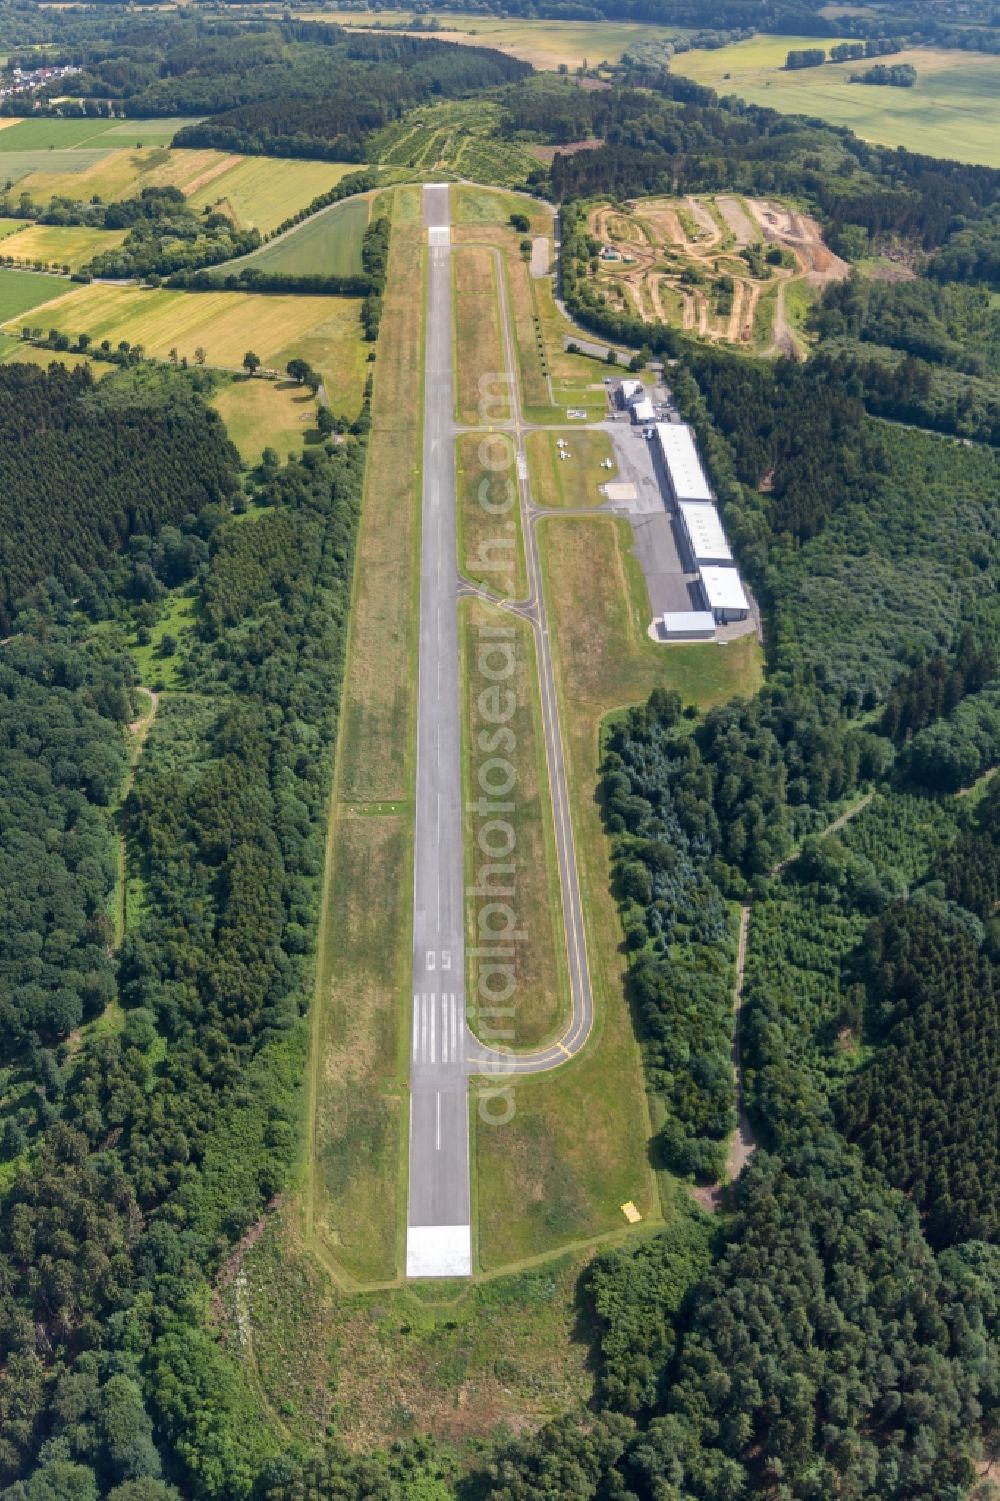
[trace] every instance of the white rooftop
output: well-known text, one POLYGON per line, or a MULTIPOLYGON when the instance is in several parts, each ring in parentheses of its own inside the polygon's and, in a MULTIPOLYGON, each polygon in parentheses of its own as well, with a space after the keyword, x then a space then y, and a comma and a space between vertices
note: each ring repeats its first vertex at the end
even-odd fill
POLYGON ((631 409, 633 420, 638 423, 652 423, 655 419, 655 409, 651 400, 647 398, 634 401, 631 405, 631 409))
POLYGON ((696 561, 732 562, 732 556, 719 515, 714 505, 709 503, 683 501, 678 504, 696 561))
POLYGON ((667 635, 680 634, 714 634, 715 620, 711 610, 701 611, 667 612, 661 617, 664 631, 667 635))
POLYGON ((700 461, 691 429, 684 424, 658 423, 656 429, 660 448, 675 496, 679 500, 712 501, 712 492, 700 461))
POLYGON ((640 395, 643 389, 642 382, 634 379, 621 380, 621 390, 623 398, 626 403, 631 401, 634 397, 640 395))
POLYGON ((701 578, 709 606, 714 610, 749 611, 749 605, 736 567, 706 566, 700 570, 701 578))

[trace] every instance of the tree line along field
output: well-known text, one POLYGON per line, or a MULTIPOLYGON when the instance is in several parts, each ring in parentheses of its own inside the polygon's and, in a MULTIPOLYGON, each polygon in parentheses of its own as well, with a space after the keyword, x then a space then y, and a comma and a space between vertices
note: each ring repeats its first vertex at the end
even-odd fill
POLYGON ((989 54, 936 48, 906 49, 884 60, 915 66, 918 78, 911 88, 872 87, 848 82, 858 63, 831 64, 788 71, 783 66, 788 50, 820 45, 829 50, 835 38, 757 37, 715 50, 695 50, 675 56, 671 70, 725 94, 735 94, 748 102, 788 113, 810 115, 853 130, 862 138, 880 144, 996 167, 1000 165, 1000 59, 989 54))
MULTIPOLYGON (((0 129, 0 183, 10 182, 16 193, 26 193, 40 206, 57 196, 88 200, 97 195, 108 202, 136 196, 146 187, 174 186, 181 190, 195 209, 209 208, 228 214, 240 228, 256 227, 266 234, 358 167, 340 163, 245 156, 213 150, 173 150, 163 145, 122 147, 116 143, 114 149, 4 150, 5 132, 0 129)), ((142 140, 142 121, 133 122, 136 142, 142 140)), ((46 121, 29 124, 55 124, 75 122, 46 121)))
POLYGON ((610 301, 646 322, 663 322, 708 340, 757 353, 798 354, 799 345, 786 299, 793 287, 807 304, 827 282, 846 278, 849 267, 824 245, 819 227, 812 218, 780 203, 730 194, 632 200, 624 206, 600 205, 592 209, 587 223, 602 247, 590 270, 610 301))

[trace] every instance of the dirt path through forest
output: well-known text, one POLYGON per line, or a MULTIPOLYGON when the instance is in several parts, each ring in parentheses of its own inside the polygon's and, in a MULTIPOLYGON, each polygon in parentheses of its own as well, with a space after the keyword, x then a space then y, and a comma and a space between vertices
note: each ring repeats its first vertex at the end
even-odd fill
MULTIPOLYGON (((732 1055, 736 1087, 737 1127, 730 1139, 726 1165, 726 1181, 731 1183, 737 1178, 756 1148, 757 1142, 746 1110, 741 1055, 741 1017, 744 995, 746 964, 753 899, 749 895, 741 904, 735 978, 733 1050, 732 1055)), ((868 806, 875 795, 873 790, 864 795, 826 826, 817 837, 824 838, 836 833, 868 806)), ((775 879, 799 859, 802 850, 797 849, 775 865, 768 873, 769 879, 775 879)), ((699 1195, 699 1202, 709 1207, 704 1195, 699 1195)))

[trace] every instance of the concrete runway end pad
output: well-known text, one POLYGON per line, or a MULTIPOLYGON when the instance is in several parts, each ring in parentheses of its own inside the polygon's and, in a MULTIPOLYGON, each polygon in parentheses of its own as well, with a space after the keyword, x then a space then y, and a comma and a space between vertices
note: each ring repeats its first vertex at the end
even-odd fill
POLYGON ((444 247, 450 244, 450 226, 433 226, 428 228, 428 245, 431 247, 444 247))
POLYGON ((417 1226, 409 1225, 407 1231, 406 1276, 410 1278, 459 1277, 471 1275, 471 1229, 470 1225, 417 1226))

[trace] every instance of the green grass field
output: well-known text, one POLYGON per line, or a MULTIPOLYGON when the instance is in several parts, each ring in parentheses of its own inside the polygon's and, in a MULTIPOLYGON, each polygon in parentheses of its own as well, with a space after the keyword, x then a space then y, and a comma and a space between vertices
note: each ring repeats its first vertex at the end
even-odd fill
POLYGON ((86 355, 70 351, 54 351, 42 346, 38 346, 16 339, 7 340, 5 336, 0 343, 0 360, 7 364, 33 364, 45 369, 54 362, 70 369, 83 364, 89 364, 96 381, 111 368, 107 365, 97 364, 86 355))
POLYGON ((556 433, 537 431, 529 434, 526 442, 532 481, 532 496, 536 504, 550 507, 573 508, 600 505, 604 498, 597 487, 617 478, 617 465, 610 469, 601 466, 613 456, 610 438, 604 433, 582 431, 578 434, 558 434, 568 446, 562 450, 569 457, 560 459, 556 433))
POLYGON ((67 266, 71 272, 80 269, 98 254, 117 248, 125 239, 126 231, 112 231, 74 226, 67 227, 34 224, 3 240, 2 253, 32 264, 39 261, 48 266, 67 266))
POLYGON ((787 113, 800 113, 852 128, 863 140, 1000 168, 1000 58, 981 53, 933 48, 908 49, 883 60, 893 64, 911 63, 919 74, 913 88, 872 87, 847 81, 859 63, 833 64, 787 72, 782 65, 789 49, 821 45, 829 49, 833 39, 758 36, 720 49, 679 54, 672 63, 673 70, 717 90, 787 113))
MULTIPOLYGON (((107 150, 87 149, 58 151, 39 150, 9 150, 0 154, 0 186, 16 186, 26 189, 26 179, 33 179, 39 174, 52 174, 61 186, 53 190, 82 196, 77 187, 81 176, 96 169, 114 153, 107 150)), ((52 197, 52 193, 43 195, 36 190, 27 189, 35 199, 52 197)), ((5 132, 0 131, 0 140, 5 132)))
POLYGON ((401 1216, 405 1198, 405 1060, 400 1006, 409 992, 413 829, 412 800, 417 607, 422 299, 413 295, 413 279, 420 265, 419 189, 399 188, 394 195, 394 226, 374 385, 371 438, 357 551, 320 932, 309 1082, 308 1162, 305 1175, 304 1220, 310 1247, 329 1269, 365 1281, 392 1280, 397 1273, 401 1216))
POLYGON ((251 268, 270 274, 347 276, 361 274, 363 269, 361 256, 362 238, 369 221, 370 199, 366 197, 346 199, 330 206, 271 243, 236 263, 240 270, 251 268))
MULTIPOLYGON (((303 1248, 291 1214, 282 1211, 243 1260, 243 1276, 222 1293, 226 1342, 236 1341, 275 1422, 291 1440, 309 1444, 331 1424, 351 1450, 369 1450, 410 1436, 431 1433, 464 1464, 481 1460, 481 1444, 499 1428, 522 1432, 588 1400, 594 1383, 588 1360, 592 1334, 582 1323, 577 1288, 587 1257, 566 1256, 539 1268, 470 1286, 393 1288, 355 1296, 337 1289, 303 1248)), ((444 1491, 404 1484, 397 1494, 411 1501, 432 1501, 444 1491)))
POLYGON ((281 461, 302 450, 304 443, 316 430, 316 402, 308 390, 290 381, 274 382, 238 377, 226 381, 212 398, 212 404, 225 422, 229 435, 244 461, 252 464, 258 462, 265 447, 273 448, 281 461))
MULTIPOLYGON (((509 629, 514 670, 506 683, 512 713, 505 723, 510 736, 509 762, 515 778, 510 817, 515 841, 509 857, 512 867, 507 896, 524 936, 516 947, 508 1029, 510 1046, 519 1049, 533 1048, 564 1030, 571 1012, 566 946, 544 743, 534 637, 528 623, 478 599, 462 600, 459 615, 463 709, 463 804, 470 810, 480 794, 479 770, 490 763, 494 752, 482 749, 482 741, 495 745, 495 721, 483 716, 491 711, 492 700, 483 698, 488 685, 475 669, 483 630, 509 629)), ((467 883, 465 916, 468 1017, 473 1031, 487 1042, 478 1014, 482 939, 477 927, 485 902, 475 891, 475 873, 484 863, 476 840, 483 820, 468 813, 463 824, 467 883)))
POLYGON ((65 294, 68 282, 45 275, 0 268, 0 323, 15 319, 35 308, 65 294))
POLYGON ((724 649, 714 646, 658 647, 648 639, 649 601, 626 522, 608 517, 566 518, 554 512, 538 529, 587 939, 588 960, 596 1005, 595 1031, 581 1055, 554 1073, 517 1081, 515 1118, 502 1128, 477 1121, 475 1144, 479 1191, 479 1256, 483 1267, 501 1266, 624 1226, 621 1204, 631 1198, 646 1220, 659 1218, 660 1203, 646 1153, 650 1131, 637 1043, 625 997, 621 926, 611 887, 609 847, 595 795, 600 757, 600 725, 607 714, 646 697, 655 686, 676 687, 686 702, 705 707, 759 687, 762 657, 755 638, 749 637, 724 649))
POLYGON ((104 149, 115 149, 124 145, 168 143, 180 128, 197 122, 194 117, 173 117, 122 121, 113 119, 64 119, 48 117, 13 120, 0 131, 0 153, 43 150, 67 150, 96 145, 104 149))
POLYGON ((524 599, 528 592, 512 440, 504 434, 485 432, 461 435, 456 441, 456 482, 458 501, 458 567, 466 579, 502 598, 524 599))

